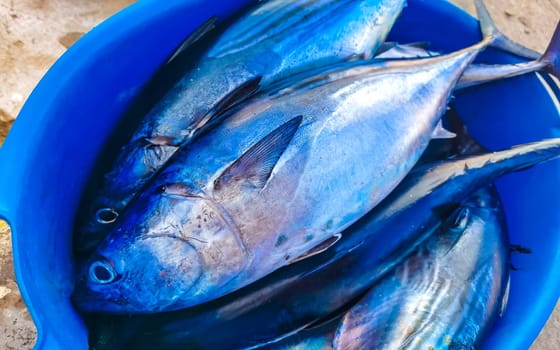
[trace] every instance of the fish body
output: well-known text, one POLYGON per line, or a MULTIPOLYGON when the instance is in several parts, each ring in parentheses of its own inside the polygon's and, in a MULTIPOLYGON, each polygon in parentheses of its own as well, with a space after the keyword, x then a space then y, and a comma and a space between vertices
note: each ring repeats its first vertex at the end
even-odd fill
POLYGON ((477 349, 502 310, 509 277, 509 245, 504 212, 496 190, 491 186, 480 190, 457 208, 443 225, 400 265, 371 289, 368 294, 344 315, 335 336, 334 349, 477 349))
POLYGON ((274 344, 282 338, 343 309, 354 299, 360 297, 377 281, 411 253, 434 232, 441 223, 442 217, 448 216, 453 211, 455 203, 465 200, 475 191, 500 176, 512 171, 517 171, 556 157, 560 156, 560 140, 556 139, 518 147, 504 151, 439 162, 419 168, 408 175, 392 194, 367 215, 349 228, 339 242, 323 253, 284 268, 257 282, 218 300, 189 309, 152 315, 121 316, 118 348, 129 349, 182 349, 186 347, 196 349, 213 349, 227 343, 230 350, 274 344))
POLYGON ((484 46, 478 45, 450 55, 419 61, 394 62, 389 68, 333 81, 301 92, 261 99, 240 108, 175 159, 130 207, 127 213, 95 253, 87 272, 82 275, 89 289, 97 294, 97 302, 81 304, 99 310, 134 313, 163 311, 191 306, 214 299, 242 287, 303 256, 309 255, 314 248, 335 241, 341 232, 380 202, 407 174, 423 152, 446 107, 450 92, 464 69, 484 46))
MULTIPOLYGON (((545 71, 550 67, 550 63, 544 59, 537 60, 513 64, 472 64, 466 69, 455 87, 456 91, 465 89, 471 87, 535 72, 545 71)), ((316 72, 322 71, 323 80, 317 80, 316 75, 309 72, 302 72, 295 76, 280 80, 274 83, 268 90, 284 92, 288 90, 296 90, 304 87, 309 88, 327 81, 338 79, 342 76, 346 75, 351 72, 351 68, 356 67, 364 66, 364 61, 361 59, 351 61, 341 62, 324 67, 316 69, 316 72)), ((436 57, 441 55, 441 53, 428 50, 422 43, 416 44, 394 44, 394 43, 384 51, 374 57, 377 62, 379 69, 383 69, 389 63, 396 60, 406 60, 424 58, 436 57)))
POLYGON ((77 250, 87 251, 96 246, 116 221, 126 206, 181 146, 185 146, 217 119, 223 111, 254 92, 259 82, 263 84, 311 67, 328 64, 348 59, 354 56, 369 57, 381 45, 405 4, 405 0, 345 0, 341 1, 323 0, 271 0, 259 5, 234 23, 196 64, 165 95, 149 112, 129 142, 119 151, 112 169, 107 173, 82 226, 78 231, 77 250))
MULTIPOLYGON (((475 0, 480 20, 480 26, 483 37, 490 41, 488 46, 500 49, 517 56, 531 59, 530 61, 513 64, 471 64, 464 72, 455 88, 459 90, 478 85, 540 71, 549 73, 559 78, 560 66, 560 23, 556 28, 546 51, 541 55, 512 41, 497 29, 488 12, 482 0, 475 0)), ((273 84, 272 90, 290 89, 295 90, 304 86, 309 87, 330 80, 337 79, 351 71, 349 68, 363 66, 361 59, 339 62, 312 70, 305 71, 285 79, 281 79, 273 84), (322 80, 316 80, 317 72, 322 71, 322 80)), ((390 61, 433 57, 441 55, 441 52, 429 51, 427 43, 422 42, 407 44, 400 44, 393 42, 385 42, 379 49, 374 59, 379 62, 380 70, 390 61)))

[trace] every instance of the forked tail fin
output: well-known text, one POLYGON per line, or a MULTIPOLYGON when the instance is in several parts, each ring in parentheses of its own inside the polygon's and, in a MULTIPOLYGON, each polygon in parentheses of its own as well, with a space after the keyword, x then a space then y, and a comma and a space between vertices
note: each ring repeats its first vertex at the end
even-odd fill
POLYGON ((560 79, 560 21, 559 21, 556 28, 548 47, 540 60, 548 65, 545 71, 551 74, 560 79))
POLYGON ((486 6, 485 5, 483 0, 474 0, 482 34, 484 38, 493 37, 492 42, 490 46, 510 53, 520 57, 532 60, 536 60, 540 58, 541 54, 514 41, 509 38, 499 30, 492 19, 486 6))

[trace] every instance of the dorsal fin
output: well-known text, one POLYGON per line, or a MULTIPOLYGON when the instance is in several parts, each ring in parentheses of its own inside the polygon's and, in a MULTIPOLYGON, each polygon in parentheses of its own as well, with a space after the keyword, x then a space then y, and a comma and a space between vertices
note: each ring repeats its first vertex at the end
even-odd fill
POLYGON ((233 185, 238 184, 247 184, 256 189, 262 189, 265 185, 272 171, 278 160, 288 146, 304 118, 300 115, 283 124, 274 130, 254 145, 239 158, 228 167, 214 182, 214 190, 218 192, 227 190, 231 190, 233 185))
POLYGON ((226 111, 252 96, 260 87, 261 76, 258 76, 246 81, 230 92, 206 113, 197 118, 193 124, 189 133, 188 137, 192 138, 209 125, 216 122, 226 111))
POLYGON ((198 41, 215 28, 216 20, 217 22, 217 17, 213 16, 206 21, 191 33, 175 51, 170 57, 167 61, 167 65, 174 60, 184 51, 198 41))

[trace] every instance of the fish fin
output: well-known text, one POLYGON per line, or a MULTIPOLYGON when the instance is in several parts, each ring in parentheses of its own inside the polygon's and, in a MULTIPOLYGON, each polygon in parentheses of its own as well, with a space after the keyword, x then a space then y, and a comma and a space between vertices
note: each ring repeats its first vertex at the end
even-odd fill
POLYGON ((399 46, 398 42, 387 41, 387 42, 382 43, 380 47, 378 48, 376 52, 376 56, 384 53, 390 50, 395 48, 395 47, 399 46))
POLYGON ((442 123, 441 118, 433 131, 432 135, 432 139, 452 139, 458 136, 454 133, 445 129, 442 123))
POLYGON ((545 52, 540 60, 547 64, 545 71, 553 75, 560 80, 560 20, 556 27, 555 31, 551 40, 545 52))
POLYGON ((505 289, 502 298, 499 312, 499 316, 502 317, 507 307, 509 299, 511 284, 511 278, 512 277, 508 276, 505 289))
POLYGON ((179 55, 214 29, 217 21, 217 16, 212 16, 190 34, 179 46, 170 57, 165 64, 168 64, 175 60, 179 55))
POLYGON ((219 115, 231 108, 237 105, 250 97, 258 91, 262 78, 261 76, 257 76, 253 78, 248 80, 240 85, 229 93, 221 100, 220 100, 212 110, 213 115, 219 115))
POLYGON ((146 144, 146 145, 151 146, 161 146, 178 147, 179 145, 175 140, 173 137, 165 136, 156 136, 152 137, 146 137, 140 140, 146 144))
POLYGON ((251 185, 254 189, 262 189, 268 180, 274 167, 281 156, 288 146, 299 127, 303 119, 301 115, 290 120, 274 130, 254 145, 239 158, 228 167, 214 182, 214 191, 221 191, 230 188, 241 181, 245 181, 251 185))
POLYGON ((418 48, 426 50, 428 50, 429 46, 430 46, 430 42, 426 41, 420 41, 416 42, 408 43, 401 46, 404 46, 418 48))
POLYGON ((290 265, 297 262, 322 253, 327 250, 335 244, 341 239, 342 235, 340 234, 335 234, 311 249, 305 253, 296 258, 289 261, 288 265, 290 265))
POLYGON ((210 124, 217 122, 224 113, 231 108, 252 96, 260 87, 261 75, 248 80, 230 92, 223 98, 207 113, 201 115, 195 120, 187 138, 192 138, 199 133, 201 129, 205 128, 210 124))
POLYGON ((183 183, 171 183, 158 187, 158 191, 165 195, 172 196, 177 196, 189 198, 196 197, 201 197, 198 195, 196 195, 194 190, 183 183))
POLYGON ((490 15, 490 14, 483 0, 474 0, 482 34, 484 38, 492 38, 491 44, 489 46, 493 47, 523 58, 534 60, 538 59, 541 55, 537 52, 526 47, 512 40, 505 35, 498 29, 490 15))

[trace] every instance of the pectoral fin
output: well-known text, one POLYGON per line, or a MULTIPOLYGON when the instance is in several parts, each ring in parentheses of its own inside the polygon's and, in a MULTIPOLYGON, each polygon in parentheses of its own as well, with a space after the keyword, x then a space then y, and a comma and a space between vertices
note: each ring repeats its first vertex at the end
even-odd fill
POLYGON ((256 77, 248 80, 230 92, 211 109, 206 113, 196 117, 189 131, 188 138, 191 139, 200 133, 200 131, 219 121, 221 117, 226 111, 252 96, 260 87, 261 76, 256 77))
POLYGON ((288 264, 292 264, 297 262, 308 258, 319 254, 325 251, 331 247, 339 241, 342 236, 341 234, 335 234, 324 241, 318 245, 314 247, 302 255, 290 261, 288 264))
POLYGON ((248 150, 239 158, 228 167, 214 182, 214 191, 218 194, 225 191, 236 192, 235 189, 239 190, 239 185, 247 185, 255 189, 262 189, 268 180, 274 167, 281 156, 288 146, 300 125, 302 120, 302 116, 298 116, 285 123, 267 135, 248 150))
POLYGON ((217 17, 213 16, 206 21, 199 27, 192 32, 175 51, 167 61, 167 65, 174 60, 183 52, 194 44, 215 28, 216 20, 217 22, 217 17))
POLYGON ((237 105, 247 99, 255 93, 259 89, 262 78, 261 76, 256 76, 240 85, 229 93, 209 112, 215 116, 219 116, 229 109, 237 105))

